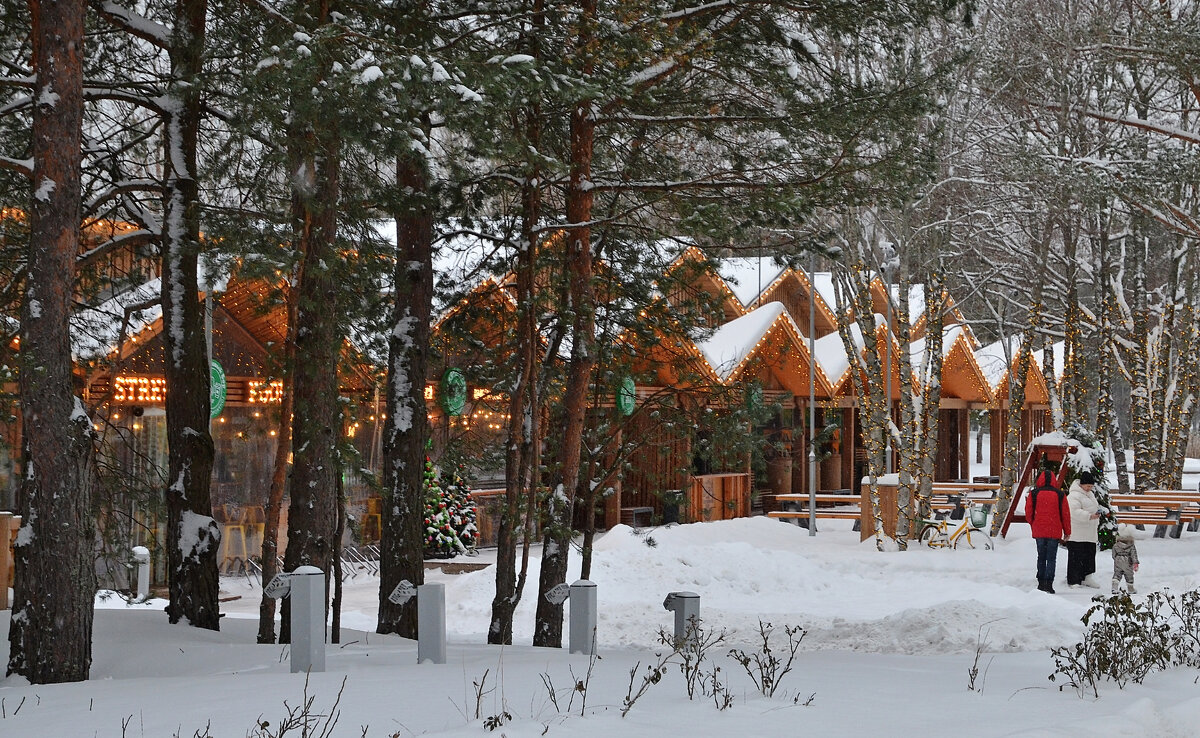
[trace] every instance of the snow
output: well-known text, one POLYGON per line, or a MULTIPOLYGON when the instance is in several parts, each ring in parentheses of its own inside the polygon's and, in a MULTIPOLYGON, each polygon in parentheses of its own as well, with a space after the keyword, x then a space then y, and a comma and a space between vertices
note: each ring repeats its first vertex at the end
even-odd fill
POLYGON ((43 202, 49 202, 56 185, 55 181, 46 177, 42 177, 38 186, 33 195, 34 199, 43 202))
MULTIPOLYGON (((837 387, 850 366, 850 360, 845 350, 845 346, 839 332, 834 332, 816 340, 814 344, 814 357, 818 365, 822 368, 832 387, 837 387)), ((860 350, 865 345, 862 339, 861 331, 856 323, 851 323, 850 329, 851 336, 855 346, 860 350)))
MULTIPOLYGON (((161 599, 131 606, 117 596, 97 600, 91 680, 82 683, 31 686, 17 676, 0 680, 0 732, 7 738, 42 736, 138 736, 249 735, 264 720, 275 730, 288 710, 312 697, 314 713, 340 712, 331 736, 483 736, 485 719, 510 714, 494 736, 598 736, 925 735, 931 726, 967 726, 977 736, 1193 735, 1200 712, 1195 670, 1180 669, 1152 674, 1143 685, 1101 684, 1099 700, 1084 699, 1047 681, 1055 667, 1048 649, 1076 643, 1092 590, 1034 591, 1034 544, 1020 524, 993 550, 919 550, 879 554, 843 521, 822 522, 817 536, 787 523, 760 517, 635 531, 622 525, 598 537, 592 573, 598 595, 598 659, 530 646, 534 603, 529 589, 518 606, 513 647, 485 646, 495 576, 492 567, 456 576, 429 569, 425 580, 446 584, 448 656, 446 665, 416 664, 416 642, 374 633, 380 580, 361 570, 345 582, 342 643, 327 645, 326 672, 291 675, 287 646, 255 644, 260 587, 245 578, 223 578, 221 632, 168 624, 161 599), (658 631, 671 631, 674 616, 661 605, 669 591, 698 592, 703 627, 726 632, 727 641, 708 653, 732 692, 733 706, 720 712, 709 698, 688 701, 679 669, 672 665, 623 718, 619 715, 633 668, 639 676, 662 650, 658 631), (773 698, 762 697, 727 651, 753 649, 760 619, 777 627, 771 644, 779 654, 785 624, 807 629, 792 669, 773 698), (976 691, 968 690, 968 671, 976 662, 976 647, 981 647, 976 691), (559 710, 547 696, 546 680, 556 690, 559 710), (577 680, 586 682, 586 694, 571 691, 577 680)), ((1200 534, 1161 540, 1139 532, 1139 591, 1195 589, 1200 534)), ((7 660, 9 618, 0 618, 0 658, 7 660)), ((539 555, 534 548, 529 582, 537 582, 539 555)), ((466 562, 491 563, 496 553, 486 551, 466 562)), ((568 582, 579 578, 578 557, 573 554, 568 582)), ((1112 561, 1102 553, 1098 573, 1106 576, 1112 561)), ((1065 556, 1059 556, 1059 583, 1064 575, 1065 556)))
POLYGON ((708 339, 696 345, 715 372, 723 381, 729 378, 750 354, 758 342, 770 329, 785 311, 783 304, 778 302, 771 302, 718 328, 708 339))
POLYGON ((383 77, 383 72, 379 66, 375 65, 369 66, 353 77, 351 81, 356 84, 369 84, 383 77))
POLYGON ((772 257, 760 257, 738 257, 721 259, 717 265, 718 271, 743 306, 748 306, 752 303, 786 271, 786 267, 778 265, 772 257))
POLYGON ((994 392, 1006 391, 1006 387, 1001 387, 1001 383, 1006 380, 1009 368, 1008 364, 1010 357, 1014 357, 1020 346, 1021 335, 1008 337, 1007 348, 1003 339, 975 349, 975 359, 985 378, 994 392))

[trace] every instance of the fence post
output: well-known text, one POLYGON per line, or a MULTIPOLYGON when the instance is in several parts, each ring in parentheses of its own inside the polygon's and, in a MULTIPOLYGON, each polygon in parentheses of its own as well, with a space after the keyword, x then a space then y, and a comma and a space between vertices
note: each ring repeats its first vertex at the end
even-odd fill
POLYGON ((420 584, 417 588, 418 631, 418 663, 431 662, 435 664, 445 664, 447 648, 446 640, 445 585, 441 583, 420 584))
POLYGON ((291 672, 325 672, 325 575, 321 569, 313 566, 299 566, 290 575, 291 618, 291 653, 290 658, 291 672))
POLYGON ((580 579, 570 585, 569 653, 577 653, 593 655, 596 653, 597 606, 597 591, 595 582, 580 579))
POLYGON ((675 612, 674 636, 677 643, 681 643, 689 638, 689 624, 692 630, 690 636, 694 639, 698 637, 697 631, 700 620, 700 597, 697 593, 686 591, 670 592, 664 601, 664 609, 675 612))
POLYGON ((150 594, 150 551, 145 547, 141 546, 137 546, 132 549, 133 560, 136 568, 136 592, 138 599, 144 601, 148 599, 150 594))

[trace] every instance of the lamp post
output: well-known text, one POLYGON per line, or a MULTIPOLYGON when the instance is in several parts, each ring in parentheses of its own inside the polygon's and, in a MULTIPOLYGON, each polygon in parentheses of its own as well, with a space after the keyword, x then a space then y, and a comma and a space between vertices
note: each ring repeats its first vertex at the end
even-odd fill
POLYGON ((811 537, 816 534, 815 517, 816 469, 816 458, 814 441, 816 436, 815 423, 815 305, 815 254, 810 251, 809 288, 809 331, 808 336, 809 352, 809 387, 808 410, 809 416, 808 431, 808 467, 809 481, 808 532, 811 537))

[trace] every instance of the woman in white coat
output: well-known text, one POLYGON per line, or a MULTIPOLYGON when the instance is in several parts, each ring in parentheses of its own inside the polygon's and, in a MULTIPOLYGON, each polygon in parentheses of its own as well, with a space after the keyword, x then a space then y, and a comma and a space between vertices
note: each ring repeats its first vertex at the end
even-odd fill
POLYGON ((1076 588, 1082 585, 1097 588, 1098 584, 1092 575, 1096 569, 1095 560, 1098 540, 1099 504, 1092 491, 1095 483, 1095 473, 1084 470, 1070 486, 1067 499, 1071 517, 1071 533, 1067 540, 1067 582, 1069 587, 1076 588))

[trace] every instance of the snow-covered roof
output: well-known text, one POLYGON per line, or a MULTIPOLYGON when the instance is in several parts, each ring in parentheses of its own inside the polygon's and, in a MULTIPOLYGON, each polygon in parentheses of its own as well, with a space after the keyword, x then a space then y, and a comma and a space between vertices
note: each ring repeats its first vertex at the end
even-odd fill
MULTIPOLYGON (((910 284, 908 297, 909 303, 909 325, 915 325, 924 315, 926 308, 926 292, 924 284, 910 284)), ((899 285, 893 284, 888 286, 888 292, 893 305, 900 306, 900 294, 899 285)))
MULTIPOLYGON (((822 368, 832 387, 837 387, 845 375, 850 365, 840 333, 834 332, 816 340, 814 344, 814 357, 816 361, 822 368)), ((856 324, 851 324, 850 329, 851 337, 856 347, 861 350, 864 345, 861 332, 856 324)))
POLYGON ((161 279, 155 278, 133 289, 122 293, 94 307, 74 312, 70 319, 73 359, 83 362, 99 359, 117 349, 127 307, 153 301, 151 305, 131 312, 124 334, 127 339, 136 335, 156 322, 162 315, 160 302, 161 279))
POLYGON ((840 312, 838 306, 837 293, 834 284, 834 278, 832 272, 815 272, 811 274, 811 280, 816 292, 834 312, 836 314, 840 312))
MULTIPOLYGON (((962 326, 956 325, 943 326, 942 345, 942 358, 944 359, 952 352, 955 343, 964 332, 962 326)), ((910 360, 914 368, 921 366, 924 361, 928 342, 927 336, 910 342, 910 360)))
POLYGON ((778 302, 771 302, 721 326, 706 340, 698 343, 697 347, 722 381, 727 380, 745 360, 779 317, 785 313, 784 305, 778 302))
POLYGON ((777 264, 773 257, 735 257, 721 259, 717 264, 718 272, 736 296, 743 306, 749 306, 769 287, 787 271, 787 267, 777 264))
POLYGON ((1019 349, 1021 340, 1020 334, 975 349, 975 359, 991 388, 995 391, 999 391, 1009 371, 1009 362, 1019 349))

